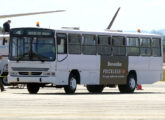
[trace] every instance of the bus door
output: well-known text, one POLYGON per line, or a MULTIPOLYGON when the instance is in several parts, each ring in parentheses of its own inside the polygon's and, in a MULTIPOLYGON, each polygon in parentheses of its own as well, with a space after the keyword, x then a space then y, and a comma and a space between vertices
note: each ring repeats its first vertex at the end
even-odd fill
POLYGON ((57 60, 56 65, 57 79, 58 79, 60 83, 58 84, 66 84, 68 79, 68 75, 67 77, 68 71, 68 61, 67 56, 68 58, 67 49, 67 35, 64 33, 58 33, 56 34, 57 46, 57 60))

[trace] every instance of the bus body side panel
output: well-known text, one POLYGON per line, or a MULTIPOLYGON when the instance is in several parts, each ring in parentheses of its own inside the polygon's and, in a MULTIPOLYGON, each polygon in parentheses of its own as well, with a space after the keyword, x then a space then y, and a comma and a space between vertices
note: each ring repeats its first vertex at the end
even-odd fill
POLYGON ((151 84, 155 82, 160 80, 161 76, 162 67, 161 64, 162 64, 161 57, 155 57, 139 56, 129 56, 129 65, 128 67, 129 71, 134 70, 136 71, 137 77, 137 83, 140 84, 151 84))
POLYGON ((68 79, 69 75, 68 62, 69 60, 67 59, 69 59, 66 54, 57 54, 56 67, 56 81, 55 85, 68 85, 68 79))
POLYGON ((77 54, 73 55, 74 54, 68 56, 69 65, 68 63, 69 66, 68 67, 69 71, 74 70, 78 70, 80 74, 80 84, 89 85, 98 85, 99 83, 99 74, 100 70, 99 72, 100 66, 100 56, 98 55, 75 55, 77 54))

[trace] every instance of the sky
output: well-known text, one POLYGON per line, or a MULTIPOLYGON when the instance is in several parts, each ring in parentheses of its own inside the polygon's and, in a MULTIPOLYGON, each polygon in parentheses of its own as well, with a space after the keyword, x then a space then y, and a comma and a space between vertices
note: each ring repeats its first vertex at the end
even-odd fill
POLYGON ((21 17, 14 18, 0 19, 0 26, 2 27, 4 22, 9 19, 12 21, 11 26, 12 28, 17 27, 35 27, 37 21, 41 22, 40 23, 40 27, 56 29, 63 27, 78 27, 82 30, 100 31, 105 30, 115 13, 119 6, 121 8, 118 15, 111 29, 116 30, 135 30, 139 29, 149 31, 156 30, 165 29, 165 0, 0 0, 0 15, 11 14, 23 13, 32 12, 49 11, 56 10, 66 10, 66 12, 57 13, 40 15, 21 17))

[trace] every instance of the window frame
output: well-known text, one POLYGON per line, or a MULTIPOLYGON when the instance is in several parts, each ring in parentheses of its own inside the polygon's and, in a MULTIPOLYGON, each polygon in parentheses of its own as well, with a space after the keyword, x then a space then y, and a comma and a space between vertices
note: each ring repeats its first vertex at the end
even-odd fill
POLYGON ((161 57, 162 55, 162 53, 161 46, 162 48, 161 43, 161 38, 157 38, 153 37, 155 38, 151 38, 151 50, 152 54, 151 52, 152 55, 150 56, 155 57, 161 57), (159 46, 157 47, 153 47, 152 44, 153 40, 152 42, 153 39, 158 39, 159 41, 159 46), (153 56, 153 48, 159 48, 159 53, 160 55, 155 56, 154 54, 153 56))
POLYGON ((126 39, 125 43, 126 41, 126 55, 129 56, 140 56, 140 38, 135 36, 128 36, 124 39, 126 39), (138 41, 138 46, 134 45, 136 46, 128 46, 127 43, 127 38, 136 38, 138 41), (137 55, 128 55, 127 48, 132 48, 133 47, 138 48, 138 52, 139 51, 137 55))
POLYGON ((97 35, 97 54, 100 55, 112 55, 112 40, 111 42, 112 38, 110 35, 97 35), (110 47, 111 50, 109 54, 102 53, 104 54, 99 53, 99 50, 98 50, 100 46, 106 47, 104 46, 109 47, 110 47), (103 37, 101 36, 108 37, 108 44, 100 44, 100 37, 103 37))
POLYGON ((95 34, 82 34, 82 40, 81 47, 82 45, 81 49, 82 48, 81 50, 82 54, 87 55, 97 55, 97 35, 95 34), (89 36, 87 35, 92 36, 93 36, 95 41, 95 44, 94 45, 86 44, 85 43, 85 36, 89 36), (91 47, 89 46, 95 47, 95 53, 93 54, 85 53, 84 51, 84 47, 91 47))
POLYGON ((120 36, 112 35, 111 37, 112 51, 112 55, 115 56, 126 56, 126 37, 124 36, 118 35, 120 36), (113 38, 115 37, 122 37, 123 39, 123 45, 119 45, 119 47, 118 45, 114 45, 114 44, 113 40, 114 42, 113 38), (123 48, 122 47, 125 49, 125 53, 123 55, 119 54, 114 54, 114 46, 115 48, 118 47, 123 48))
POLYGON ((141 37, 139 38, 140 40, 140 56, 144 56, 148 57, 152 56, 152 52, 151 43, 151 38, 149 37, 141 37), (142 46, 141 44, 143 43, 141 43, 143 40, 144 39, 149 39, 150 41, 150 42, 149 46, 142 46), (147 50, 147 48, 150 49, 150 55, 142 55, 142 54, 141 50, 146 48, 147 50))
MULTIPOLYGON (((67 47, 68 43, 68 37, 67 33, 58 32, 57 34, 56 32, 56 37, 57 49, 56 47, 57 51, 57 54, 64 54, 68 54, 68 45, 67 47), (62 34, 65 35, 66 38, 63 40, 65 40, 64 47, 64 53, 59 53, 58 50, 58 34, 62 34), (66 53, 65 52, 66 49, 66 53), (66 48, 65 49, 65 47, 66 47, 66 48)), ((62 37, 61 36, 61 38, 62 38, 62 37)))
POLYGON ((83 37, 82 39, 82 34, 78 33, 68 33, 68 54, 76 54, 77 55, 82 54, 82 41, 83 37), (70 42, 70 35, 80 35, 81 39, 79 44, 77 43, 73 43, 75 44, 71 43, 70 42), (80 53, 70 53, 70 49, 69 51, 70 45, 80 45, 80 53))

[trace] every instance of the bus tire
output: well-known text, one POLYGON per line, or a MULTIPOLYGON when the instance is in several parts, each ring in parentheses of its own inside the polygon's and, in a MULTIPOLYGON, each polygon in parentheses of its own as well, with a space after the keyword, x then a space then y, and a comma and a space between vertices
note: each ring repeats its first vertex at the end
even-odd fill
POLYGON ((129 76, 128 74, 127 80, 127 84, 125 85, 118 85, 118 86, 120 93, 133 93, 136 87, 137 82, 134 74, 130 74, 129 76))
POLYGON ((30 94, 37 94, 40 88, 40 85, 36 83, 29 83, 31 84, 27 84, 27 89, 30 94))
POLYGON ((9 85, 7 78, 8 77, 3 77, 2 80, 3 85, 7 86, 8 85, 9 85))
POLYGON ((102 85, 88 85, 86 86, 88 91, 90 92, 88 93, 102 93, 102 92, 104 88, 104 86, 102 85))
POLYGON ((69 81, 68 85, 64 86, 64 90, 66 94, 74 94, 76 90, 77 86, 77 79, 72 73, 69 77, 69 81))

